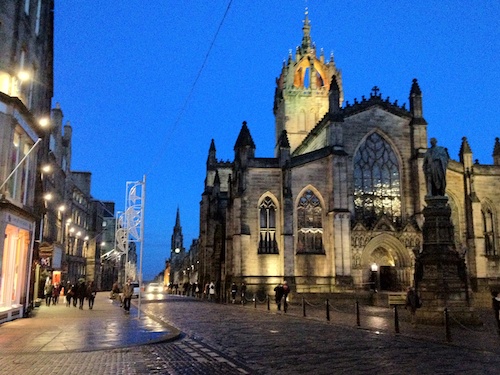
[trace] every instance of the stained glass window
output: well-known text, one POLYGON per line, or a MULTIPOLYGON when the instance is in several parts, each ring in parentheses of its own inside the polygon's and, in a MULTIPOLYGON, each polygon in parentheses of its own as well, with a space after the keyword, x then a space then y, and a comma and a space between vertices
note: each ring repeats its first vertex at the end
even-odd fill
POLYGON ((401 216, 401 196, 399 164, 395 154, 392 148, 384 138, 377 133, 373 133, 367 138, 359 148, 354 158, 354 197, 355 215, 356 219, 361 220, 370 225, 384 214, 394 221, 398 221, 401 216))
POLYGON ((300 199, 297 209, 297 228, 298 232, 297 237, 297 253, 324 253, 323 243, 322 238, 323 234, 322 217, 322 209, 320 201, 311 190, 306 190, 300 199))

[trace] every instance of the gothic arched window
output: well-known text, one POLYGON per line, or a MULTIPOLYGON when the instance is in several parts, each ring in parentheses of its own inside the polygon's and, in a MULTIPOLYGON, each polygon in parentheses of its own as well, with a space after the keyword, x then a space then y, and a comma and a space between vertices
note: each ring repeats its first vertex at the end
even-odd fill
POLYGON ((484 237, 485 249, 485 256, 493 256, 497 255, 495 239, 494 223, 494 219, 493 212, 488 208, 482 210, 483 224, 484 237))
POLYGON ((373 224, 381 215, 387 215, 392 221, 398 221, 401 216, 401 196, 399 164, 396 156, 392 148, 385 139, 376 133, 372 133, 360 146, 354 158, 354 197, 355 215, 356 219, 364 221, 368 224, 373 224))
POLYGON ((322 209, 320 201, 311 190, 306 190, 299 201, 297 209, 297 253, 324 253, 322 237, 323 236, 322 215, 322 209))
POLYGON ((278 248, 276 238, 276 206, 270 197, 266 197, 261 204, 259 208, 260 236, 258 254, 278 254, 278 248))

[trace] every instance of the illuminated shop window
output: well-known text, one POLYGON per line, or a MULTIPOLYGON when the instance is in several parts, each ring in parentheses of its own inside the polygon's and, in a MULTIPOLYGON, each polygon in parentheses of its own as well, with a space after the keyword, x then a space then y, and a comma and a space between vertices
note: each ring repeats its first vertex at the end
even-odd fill
POLYGON ((320 201, 316 195, 310 190, 306 190, 300 199, 297 209, 297 253, 311 253, 320 254, 324 253, 323 242, 322 238, 323 234, 322 217, 322 209, 320 201))
POLYGON ((371 225, 379 218, 383 215, 387 215, 392 221, 398 221, 401 216, 401 195, 399 163, 393 150, 386 140, 377 133, 373 133, 367 138, 359 148, 354 158, 354 195, 355 215, 356 219, 371 225))
POLYGON ((278 254, 278 247, 276 239, 276 206, 270 197, 266 197, 259 207, 260 225, 260 236, 258 254, 278 254))

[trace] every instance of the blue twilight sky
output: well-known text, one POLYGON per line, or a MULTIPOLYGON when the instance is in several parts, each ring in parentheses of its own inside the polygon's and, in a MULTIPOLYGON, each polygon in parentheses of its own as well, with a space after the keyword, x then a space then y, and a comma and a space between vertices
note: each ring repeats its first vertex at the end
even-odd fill
POLYGON ((60 102, 65 121, 69 120, 73 128, 72 170, 92 172, 92 195, 97 199, 115 201, 117 210, 124 209, 126 182, 146 179, 145 237, 143 273, 145 281, 160 272, 170 254, 170 239, 179 206, 186 249, 199 234, 199 204, 204 186, 205 168, 210 142, 214 137, 218 159, 234 160, 233 147, 243 121, 247 121, 256 146, 256 157, 273 157, 274 133, 273 99, 276 79, 289 52, 301 43, 305 6, 309 8, 312 38, 318 49, 323 48, 327 59, 333 50, 337 67, 342 70, 345 99, 351 103, 363 95, 368 97, 373 86, 380 87, 382 96, 407 104, 412 79, 417 78, 423 93, 424 116, 428 123, 428 136, 437 138, 440 145, 448 148, 451 157, 457 160, 462 136, 468 137, 474 159, 491 165, 495 137, 500 137, 498 106, 500 92, 500 2, 459 0, 382 1, 276 0, 151 0, 147 1, 131 0, 55 0, 55 86, 53 104, 60 102))

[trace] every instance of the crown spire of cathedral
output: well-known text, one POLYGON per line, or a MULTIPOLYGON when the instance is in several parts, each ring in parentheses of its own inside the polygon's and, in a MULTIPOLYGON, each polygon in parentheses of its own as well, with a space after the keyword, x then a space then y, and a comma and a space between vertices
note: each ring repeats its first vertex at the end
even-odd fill
POLYGON ((310 21, 308 17, 308 8, 305 8, 305 17, 303 22, 304 24, 302 29, 303 31, 302 45, 301 45, 303 53, 307 53, 311 50, 312 44, 310 33, 310 29, 311 29, 310 25, 310 21))

